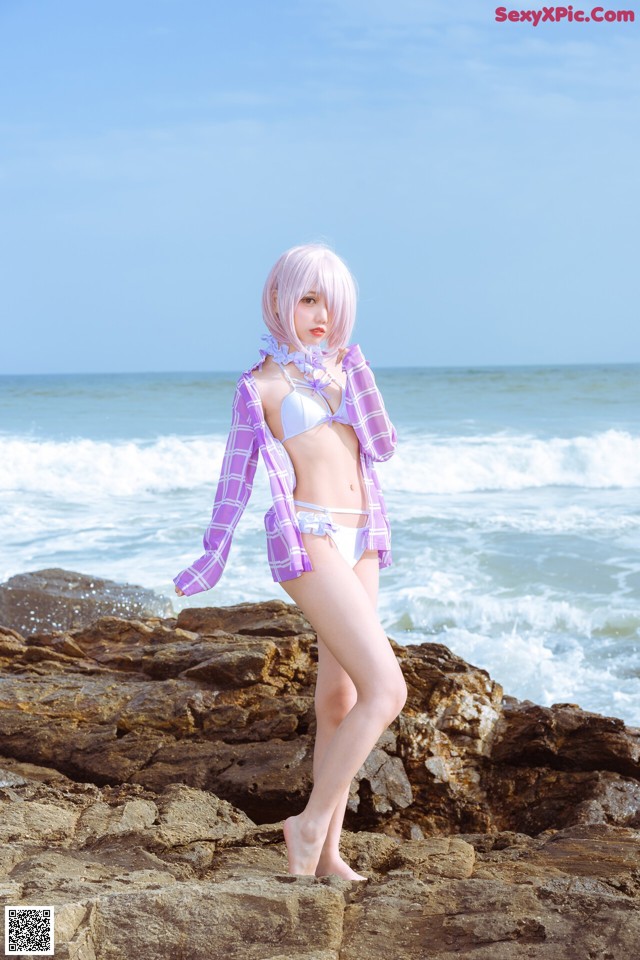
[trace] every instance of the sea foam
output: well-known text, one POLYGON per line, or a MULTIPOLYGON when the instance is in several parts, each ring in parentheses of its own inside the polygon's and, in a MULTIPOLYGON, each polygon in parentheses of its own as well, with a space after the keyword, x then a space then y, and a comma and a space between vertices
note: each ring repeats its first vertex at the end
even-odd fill
POLYGON ((129 496, 183 489, 191 489, 217 482, 224 451, 224 440, 220 438, 180 438, 176 436, 165 436, 150 442, 119 441, 113 442, 79 439, 61 441, 14 438, 0 438, 0 491, 45 492, 58 499, 91 500, 101 496, 129 496))
POLYGON ((393 488, 408 492, 442 494, 494 490, 519 490, 557 485, 590 488, 632 488, 640 486, 640 438, 623 431, 610 429, 590 436, 539 438, 534 436, 497 434, 463 437, 414 436, 399 443, 396 455, 384 465, 384 476, 393 488))
MULTIPOLYGON (((640 488, 640 438, 623 431, 612 429, 589 436, 538 438, 533 436, 496 434, 472 437, 415 435, 400 441, 394 458, 379 465, 384 486, 400 492, 442 494, 494 490, 518 490, 556 485, 592 488, 640 488)), ((90 499, 100 496, 126 496, 197 488, 217 482, 227 437, 192 437, 163 436, 149 442, 78 439, 59 441, 7 436, 0 438, 0 491, 41 491, 62 499, 90 499)))

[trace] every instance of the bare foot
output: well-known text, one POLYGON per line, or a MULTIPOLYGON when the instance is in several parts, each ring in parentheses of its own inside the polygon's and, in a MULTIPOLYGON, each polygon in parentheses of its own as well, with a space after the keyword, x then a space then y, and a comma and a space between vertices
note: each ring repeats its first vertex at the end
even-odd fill
POLYGON ((315 874, 317 877, 331 875, 336 875, 347 880, 360 881, 368 880, 368 878, 355 872, 342 858, 339 857, 331 861, 319 862, 315 874))
POLYGON ((326 834, 321 834, 312 826, 301 821, 301 816, 297 815, 285 819, 283 827, 284 838, 286 843, 289 868, 289 873, 299 875, 308 875, 315 876, 315 872, 326 834))

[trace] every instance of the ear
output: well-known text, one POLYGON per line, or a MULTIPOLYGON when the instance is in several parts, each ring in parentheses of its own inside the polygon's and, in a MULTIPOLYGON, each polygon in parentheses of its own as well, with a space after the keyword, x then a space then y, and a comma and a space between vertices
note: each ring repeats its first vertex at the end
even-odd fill
POLYGON ((271 296, 272 308, 274 312, 276 317, 278 317, 278 296, 277 287, 272 290, 271 296))

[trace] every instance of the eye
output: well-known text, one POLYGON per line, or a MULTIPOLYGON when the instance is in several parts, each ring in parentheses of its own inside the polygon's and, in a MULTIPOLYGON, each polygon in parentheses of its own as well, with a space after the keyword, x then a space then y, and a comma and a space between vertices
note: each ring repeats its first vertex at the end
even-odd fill
POLYGON ((309 303, 315 303, 315 298, 310 296, 303 298, 302 302, 309 303))

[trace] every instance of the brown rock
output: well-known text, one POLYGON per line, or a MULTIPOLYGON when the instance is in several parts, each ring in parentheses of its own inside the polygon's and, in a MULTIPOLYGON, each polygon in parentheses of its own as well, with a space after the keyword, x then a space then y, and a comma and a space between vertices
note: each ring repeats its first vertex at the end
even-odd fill
POLYGON ((259 823, 273 822, 275 815, 284 809, 288 814, 302 808, 311 786, 310 742, 308 737, 298 737, 291 740, 272 739, 264 743, 227 744, 223 741, 190 741, 186 750, 184 743, 176 742, 158 745, 153 755, 153 762, 141 764, 138 770, 132 771, 130 779, 150 790, 159 790, 166 782, 188 783, 199 788, 213 791, 233 803, 238 799, 241 803, 241 809, 259 823))
POLYGON ((287 874, 281 822, 257 827, 240 811, 208 792, 173 783, 156 793, 136 784, 100 787, 63 778, 57 771, 0 758, 0 895, 6 904, 54 904, 57 959, 62 960, 113 960, 138 954, 148 960, 247 958, 251 960, 425 960, 450 960, 453 956, 479 960, 583 960, 587 957, 634 957, 640 937, 640 832, 629 828, 589 825, 547 832, 536 838, 513 832, 402 840, 375 833, 343 833, 343 856, 370 880, 355 884, 333 877, 295 877, 287 874))
POLYGON ((0 585, 0 622, 28 636, 38 631, 64 630, 76 628, 89 623, 101 616, 170 616, 173 611, 171 603, 147 589, 57 568, 53 568, 15 575, 0 585))
POLYGON ((527 701, 521 702, 508 698, 494 733, 490 763, 483 772, 481 782, 486 795, 492 798, 492 816, 497 829, 516 829, 535 834, 551 827, 557 828, 580 823, 612 823, 637 827, 640 823, 640 730, 626 727, 621 720, 584 711, 575 705, 559 704, 544 708, 527 701))
MULTIPOLYGON (((21 760, 55 767, 70 777, 102 785, 135 782, 159 793, 167 783, 182 783, 219 794, 259 822, 277 821, 301 808, 310 788, 314 729, 313 689, 317 656, 315 637, 295 608, 278 600, 262 604, 183 611, 182 620, 101 618, 76 631, 35 634, 25 641, 15 630, 0 633, 0 734, 5 752, 21 760), (186 628, 200 626, 203 634, 186 628)), ((603 718, 565 704, 547 708, 505 697, 486 672, 471 666, 438 643, 404 647, 392 643, 409 686, 409 698, 401 716, 382 737, 353 781, 345 824, 415 840, 454 832, 517 831, 535 835, 546 829, 600 823, 636 827, 639 821, 638 733, 615 718, 603 718)))
POLYGON ((226 633, 273 637, 285 637, 312 632, 311 626, 298 607, 280 600, 273 600, 260 603, 243 603, 226 607, 192 607, 183 609, 177 616, 177 627, 205 635, 212 635, 221 630, 226 633))
MULTIPOLYGON (((370 822, 375 825, 381 814, 389 813, 396 809, 407 809, 413 801, 411 785, 403 764, 398 756, 388 755, 389 744, 384 735, 371 752, 360 770, 355 782, 357 789, 348 804, 348 810, 358 814, 357 822, 363 826, 370 822)), ((354 816, 349 820, 357 820, 354 816)))
POLYGON ((606 717, 583 710, 575 704, 555 704, 550 708, 538 706, 530 701, 505 702, 496 730, 491 755, 494 762, 552 767, 561 770, 609 770, 635 778, 640 777, 640 730, 629 730, 620 718, 606 717))
POLYGON ((472 876, 475 862, 475 851, 473 846, 458 837, 440 837, 405 841, 397 846, 395 853, 388 865, 389 869, 397 869, 408 868, 413 876, 421 880, 428 880, 434 877, 467 878, 472 876))
POLYGON ((393 644, 409 689, 409 697, 402 713, 391 727, 397 738, 397 753, 404 765, 412 788, 411 820, 428 833, 448 833, 454 821, 458 830, 490 830, 492 816, 491 807, 481 779, 502 710, 502 689, 486 672, 470 665, 440 644, 424 644, 403 647, 393 644))
POLYGON ((640 826, 640 782, 605 771, 561 771, 547 767, 512 767, 502 765, 488 770, 483 779, 483 786, 491 800, 493 826, 499 830, 519 830, 534 835, 550 828, 558 828, 580 823, 606 823, 630 826, 640 826))

